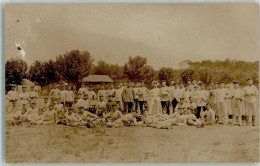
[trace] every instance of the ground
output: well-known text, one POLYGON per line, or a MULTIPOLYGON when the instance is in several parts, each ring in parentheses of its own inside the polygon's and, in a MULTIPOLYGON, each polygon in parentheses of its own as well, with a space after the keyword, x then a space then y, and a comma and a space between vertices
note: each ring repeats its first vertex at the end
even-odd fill
POLYGON ((74 128, 66 126, 35 126, 24 125, 20 126, 6 126, 6 161, 9 163, 77 163, 125 163, 134 162, 151 163, 155 162, 160 163, 174 162, 172 163, 199 162, 259 162, 259 127, 247 126, 242 127, 234 126, 207 126, 204 128, 198 128, 190 126, 177 126, 170 130, 139 127, 103 128, 89 129, 91 128, 74 128))

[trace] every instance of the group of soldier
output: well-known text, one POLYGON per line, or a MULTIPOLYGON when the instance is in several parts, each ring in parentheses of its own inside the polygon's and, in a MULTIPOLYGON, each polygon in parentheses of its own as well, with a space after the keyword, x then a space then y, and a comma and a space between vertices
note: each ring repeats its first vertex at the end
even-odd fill
POLYGON ((76 86, 72 87, 66 83, 60 85, 56 84, 50 92, 48 96, 40 97, 33 85, 28 93, 27 86, 22 86, 22 92, 17 92, 15 86, 7 93, 8 107, 7 118, 11 124, 15 125, 27 122, 31 124, 61 124, 71 126, 83 126, 94 127, 100 125, 104 125, 108 127, 118 127, 123 125, 148 126, 158 128, 170 128, 175 125, 193 125, 199 127, 218 124, 243 126, 256 124, 256 106, 258 93, 258 89, 253 84, 253 80, 248 78, 246 86, 241 87, 238 81, 234 81, 228 84, 224 82, 216 82, 206 86, 200 81, 187 81, 187 85, 180 82, 171 81, 168 87, 165 81, 160 82, 152 81, 152 89, 149 90, 143 83, 133 83, 115 84, 101 85, 96 91, 93 86, 86 86, 83 82, 77 91, 76 86))

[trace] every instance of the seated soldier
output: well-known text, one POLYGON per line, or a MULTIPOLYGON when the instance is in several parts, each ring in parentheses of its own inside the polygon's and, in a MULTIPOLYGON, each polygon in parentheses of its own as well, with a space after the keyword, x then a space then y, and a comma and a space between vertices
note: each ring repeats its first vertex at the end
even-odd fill
POLYGON ((186 120, 188 125, 193 125, 199 127, 203 127, 203 123, 198 119, 197 118, 195 115, 196 114, 193 114, 191 109, 188 109, 187 112, 186 116, 186 120))
POLYGON ((197 106, 196 99, 193 97, 188 98, 190 99, 190 102, 188 103, 188 107, 191 111, 194 115, 195 114, 197 113, 197 106))
POLYGON ((34 112, 29 115, 28 117, 28 121, 32 124, 39 125, 43 124, 44 120, 43 109, 43 107, 40 107, 38 110, 38 112, 34 112))
POLYGON ((212 111, 211 104, 208 102, 206 105, 207 110, 202 112, 200 115, 200 120, 203 124, 208 125, 214 125, 216 121, 215 118, 215 113, 213 109, 212 111))
POLYGON ((103 117, 105 113, 106 104, 104 100, 104 96, 102 95, 99 96, 99 101, 97 102, 97 106, 96 115, 100 116, 98 117, 103 117))
POLYGON ((158 118, 155 116, 157 115, 149 114, 149 112, 150 111, 146 110, 144 112, 143 118, 142 116, 143 125, 141 126, 146 127, 150 127, 152 123, 153 124, 158 122, 158 118))
POLYGON ((61 102, 61 99, 57 99, 57 101, 54 106, 54 108, 57 112, 57 110, 62 110, 64 106, 61 102))
MULTIPOLYGON (((28 114, 27 112, 28 116, 31 115, 31 114, 36 112, 37 113, 38 112, 38 108, 36 106, 36 102, 33 100, 32 99, 30 106, 29 110, 28 108, 28 114)), ((26 105, 25 102, 24 105, 26 105)))
POLYGON ((50 103, 48 97, 44 97, 44 102, 43 100, 42 106, 44 110, 44 112, 48 110, 49 108, 50 103))
MULTIPOLYGON (((68 112, 66 114, 66 123, 69 127, 70 126, 74 127, 79 126, 81 118, 80 119, 80 115, 79 117, 75 111, 76 111, 76 110, 70 107, 68 110, 68 112)), ((84 107, 80 107, 79 111, 80 109, 84 110, 84 107)))
POLYGON ((171 115, 171 118, 174 118, 174 122, 173 120, 174 125, 187 125, 186 116, 187 108, 187 104, 184 103, 184 98, 182 97, 181 96, 180 101, 177 105, 175 109, 175 111, 173 115, 171 115))
POLYGON ((102 119, 99 119, 97 115, 92 113, 88 111, 86 111, 81 107, 80 106, 78 114, 80 121, 80 125, 85 125, 83 126, 91 127, 91 128, 96 126, 97 125, 102 122, 102 119))
POLYGON ((89 100, 89 110, 88 111, 94 114, 96 114, 97 102, 96 97, 92 98, 89 100))
POLYGON ((48 109, 44 112, 44 123, 42 123, 46 125, 49 124, 56 124, 55 114, 54 105, 52 104, 50 104, 48 109))
POLYGON ((154 128, 163 129, 170 129, 172 125, 172 119, 169 118, 171 117, 167 114, 166 109, 167 108, 163 108, 163 110, 162 114, 160 114, 156 116, 158 120, 151 124, 150 126, 154 128))
POLYGON ((12 122, 13 125, 17 125, 27 121, 28 117, 28 113, 26 107, 26 105, 24 104, 21 110, 16 111, 12 116, 13 117, 12 122))
POLYGON ((113 95, 108 95, 108 100, 106 104, 105 114, 106 112, 106 114, 110 112, 111 112, 112 108, 112 104, 116 103, 113 101, 113 95))
POLYGON ((111 111, 106 114, 105 115, 104 117, 106 124, 107 127, 119 127, 123 125, 122 120, 121 116, 122 117, 124 116, 120 110, 119 112, 118 106, 116 102, 111 102, 111 107, 112 105, 111 111))
POLYGON ((56 124, 61 124, 66 125, 66 113, 68 109, 67 107, 56 107, 54 108, 55 110, 55 118, 56 124))
POLYGON ((77 108, 82 107, 84 108, 84 110, 88 111, 89 107, 88 93, 87 95, 87 93, 83 95, 83 98, 80 98, 77 103, 77 105, 76 103, 77 108))

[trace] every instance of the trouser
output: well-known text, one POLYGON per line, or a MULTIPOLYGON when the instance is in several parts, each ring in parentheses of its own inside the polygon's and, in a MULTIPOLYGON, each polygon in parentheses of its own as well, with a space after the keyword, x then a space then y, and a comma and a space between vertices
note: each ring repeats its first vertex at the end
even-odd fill
POLYGON ((198 120, 200 117, 201 109, 203 109, 203 111, 207 110, 206 106, 197 106, 196 114, 195 115, 198 120))
POLYGON ((8 107, 8 113, 14 113, 14 109, 16 108, 16 101, 10 101, 8 107))
POLYGON ((236 121, 236 116, 238 116, 238 122, 241 126, 242 122, 242 102, 238 100, 234 100, 234 102, 233 100, 231 104, 232 112, 232 119, 234 124, 236 121))
POLYGON ((253 122, 252 121, 252 117, 256 118, 255 117, 256 113, 256 104, 254 103, 249 103, 245 102, 245 115, 248 116, 249 116, 249 123, 253 122))
POLYGON ((162 109, 166 109, 167 111, 168 116, 170 114, 169 107, 169 101, 161 101, 162 109))
POLYGON ((138 107, 138 99, 134 99, 134 110, 137 111, 138 107))
POLYGON ((173 113, 175 112, 175 109, 178 103, 179 103, 176 99, 175 97, 172 101, 173 113))
POLYGON ((66 101, 66 106, 68 107, 72 107, 73 102, 71 101, 72 102, 66 101))
POLYGON ((132 112, 133 102, 124 102, 124 109, 126 113, 130 113, 129 112, 131 113, 132 112))
POLYGON ((139 101, 139 106, 141 113, 142 115, 144 111, 144 104, 148 102, 145 101, 139 101))
POLYGON ((217 104, 218 114, 219 122, 225 124, 227 124, 228 120, 228 117, 225 102, 218 102, 217 104))

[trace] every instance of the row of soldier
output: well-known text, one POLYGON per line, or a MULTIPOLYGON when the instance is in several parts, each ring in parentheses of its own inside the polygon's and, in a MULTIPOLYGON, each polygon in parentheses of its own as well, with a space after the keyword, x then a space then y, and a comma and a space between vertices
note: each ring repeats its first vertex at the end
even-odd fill
MULTIPOLYGON (((88 87, 82 84, 80 90, 72 89, 66 84, 62 84, 61 88, 57 85, 51 90, 49 96, 45 97, 43 102, 40 102, 38 94, 32 86, 30 93, 26 92, 26 86, 22 87, 23 92, 18 94, 15 90, 15 88, 8 92, 7 97, 9 101, 9 112, 16 112, 16 107, 19 102, 21 108, 27 108, 35 103, 39 109, 45 111, 50 110, 49 106, 55 108, 53 112, 58 111, 57 107, 66 111, 62 112, 71 112, 68 110, 74 110, 78 113, 80 109, 85 110, 82 112, 87 112, 88 116, 93 115, 96 117, 105 117, 113 112, 113 105, 119 111, 115 111, 122 116, 126 114, 134 112, 134 116, 144 116, 146 110, 148 116, 171 116, 192 114, 195 122, 208 112, 212 112, 207 116, 211 118, 214 112, 214 119, 209 121, 216 121, 225 125, 228 124, 229 116, 231 114, 232 124, 244 125, 245 123, 255 125, 256 107, 256 97, 258 94, 258 90, 253 84, 252 79, 248 79, 246 87, 241 88, 238 81, 234 81, 233 84, 226 85, 222 82, 212 84, 208 87, 206 87, 200 82, 192 81, 194 82, 188 81, 187 86, 181 83, 172 81, 170 87, 166 86, 166 81, 163 81, 159 89, 159 84, 156 80, 152 83, 153 87, 150 91, 142 84, 137 84, 129 83, 125 85, 118 84, 115 88, 111 85, 107 90, 103 84, 97 92, 93 91, 93 87, 88 87), (211 106, 209 110, 207 104, 211 106)), ((37 111, 27 111, 30 112, 39 112, 37 111)))

